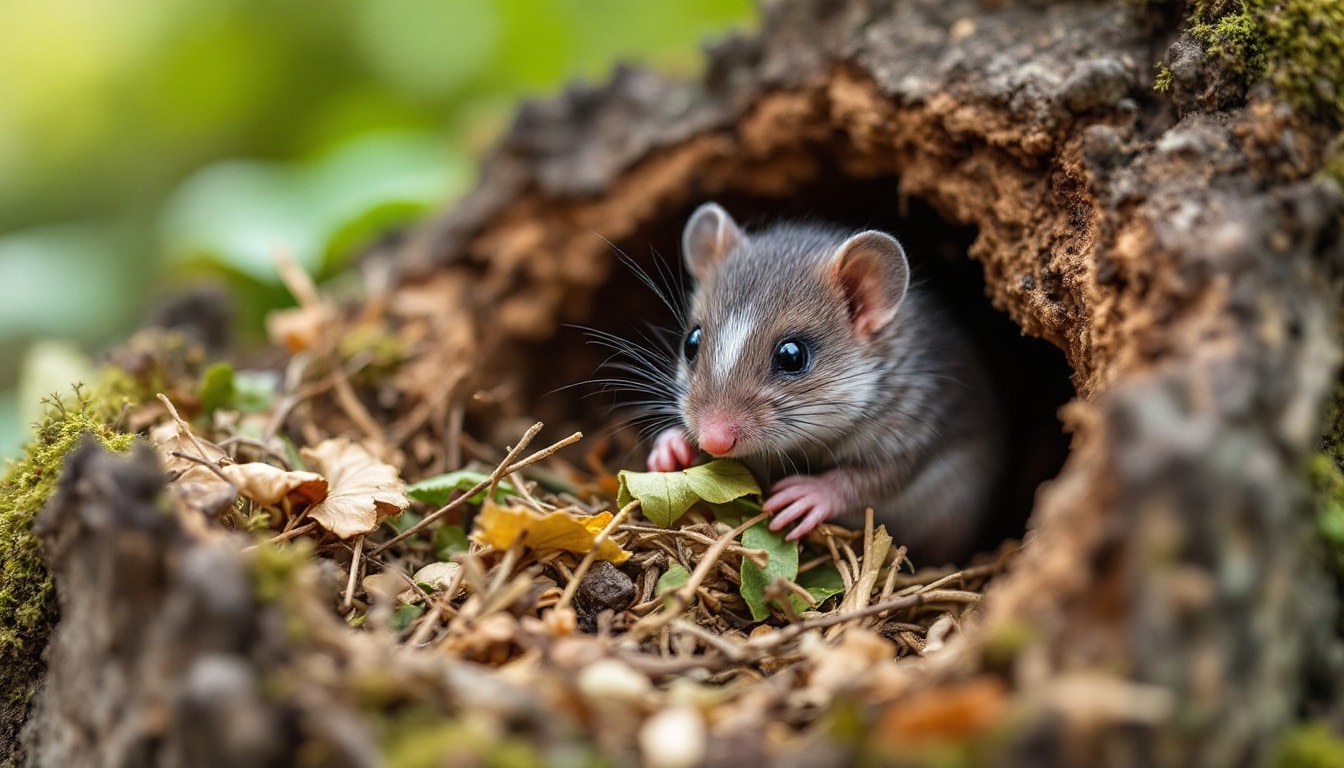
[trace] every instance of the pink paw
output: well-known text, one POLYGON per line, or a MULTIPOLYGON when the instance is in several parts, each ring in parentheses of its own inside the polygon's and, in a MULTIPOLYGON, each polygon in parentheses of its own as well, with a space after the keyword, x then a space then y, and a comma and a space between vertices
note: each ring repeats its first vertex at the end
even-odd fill
POLYGON ((657 436, 647 461, 647 465, 650 471, 661 472, 677 471, 692 466, 697 456, 697 448, 687 439, 681 427, 675 427, 664 430, 657 436))
POLYGON ((778 531, 795 521, 799 521, 785 539, 791 541, 799 539, 817 528, 820 524, 847 511, 849 506, 847 498, 839 480, 830 473, 819 475, 796 475, 787 477, 774 484, 770 495, 763 504, 763 510, 773 515, 769 527, 772 531, 778 531))

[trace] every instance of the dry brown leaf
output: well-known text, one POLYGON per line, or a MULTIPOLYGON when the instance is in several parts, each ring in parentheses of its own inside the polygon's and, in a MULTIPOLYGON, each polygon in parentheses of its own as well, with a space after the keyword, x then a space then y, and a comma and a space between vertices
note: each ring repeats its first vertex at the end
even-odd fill
POLYGON ((271 311, 267 316, 265 321, 268 336, 273 343, 283 346, 292 353, 296 353, 319 346, 331 333, 337 318, 336 309, 324 304, 271 311))
MULTIPOLYGON (((593 549, 596 537, 615 516, 610 512, 602 512, 595 515, 580 515, 564 510, 558 510, 544 514, 522 507, 505 507, 487 498, 476 519, 472 537, 476 542, 505 551, 521 538, 526 547, 535 550, 557 549, 582 554, 593 549)), ((598 549, 597 558, 618 564, 625 562, 632 554, 607 538, 598 549)))
POLYGON ((214 518, 233 506, 238 498, 238 490, 230 483, 224 482, 211 473, 211 480, 202 482, 174 482, 171 487, 176 493, 182 504, 208 518, 214 518))
MULTIPOLYGON (((462 579, 462 566, 455 562, 433 562, 419 569, 414 575, 412 579, 417 585, 428 585, 432 593, 447 590, 457 581, 459 590, 462 579)), ((402 603, 414 602, 420 598, 420 592, 415 589, 407 589, 398 594, 398 601, 402 603)), ((451 600, 456 594, 446 596, 451 600)))
POLYGON ((881 715, 877 727, 883 738, 893 744, 908 746, 940 741, 964 741, 984 733, 1003 721, 1004 713, 1009 704, 1009 693, 1003 681, 995 677, 983 676, 962 684, 932 689, 920 697, 905 700, 891 706, 881 715))
POLYGON ((208 467, 190 459, 172 455, 174 452, 203 459, 218 466, 228 455, 215 444, 198 436, 193 440, 192 435, 184 431, 176 421, 166 421, 151 429, 149 436, 154 443, 162 466, 168 473, 178 473, 174 481, 180 483, 192 482, 219 485, 227 482, 208 467))
POLYGON ((305 506, 322 501, 327 496, 328 482, 321 474, 305 471, 290 471, 262 462, 229 465, 221 468, 224 475, 241 493, 254 501, 265 506, 277 506, 286 498, 293 507, 305 506))
POLYGON ((159 424, 150 430, 150 438, 155 444, 160 462, 166 471, 175 476, 171 487, 183 505, 207 517, 215 517, 234 504, 238 496, 238 487, 207 466, 182 456, 191 456, 204 459, 219 467, 227 455, 216 445, 198 436, 194 439, 184 426, 174 419, 159 424))
POLYGON ((326 440, 314 447, 302 449, 301 454, 328 482, 328 493, 324 500, 310 508, 308 515, 320 525, 343 539, 371 532, 387 517, 398 515, 411 503, 405 493, 405 483, 401 480, 395 467, 378 460, 362 446, 343 437, 326 440))
POLYGON ((397 596, 407 583, 405 577, 400 573, 392 571, 383 571, 365 576, 361 581, 361 587, 372 599, 388 601, 397 596))

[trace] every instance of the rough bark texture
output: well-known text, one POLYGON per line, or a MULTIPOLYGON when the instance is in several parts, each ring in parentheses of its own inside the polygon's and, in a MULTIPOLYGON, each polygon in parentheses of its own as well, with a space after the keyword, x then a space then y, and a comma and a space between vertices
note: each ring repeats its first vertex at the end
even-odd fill
MULTIPOLYGON (((404 256, 403 308, 427 280, 471 286, 441 332, 475 337, 481 364, 471 372, 426 358, 447 384, 443 411, 480 387, 535 394, 591 372, 594 356, 556 333, 562 323, 608 324, 613 314, 638 315, 641 304, 608 243, 675 254, 677 229, 696 203, 717 198, 735 212, 816 213, 851 221, 896 222, 933 239, 974 228, 969 256, 981 265, 991 302, 1023 330, 1063 350, 1078 397, 1065 411, 1073 445, 1065 467, 1037 496, 1025 554, 986 600, 984 620, 961 648, 928 671, 932 687, 989 669, 1010 679, 1026 711, 1047 713, 1010 740, 1022 764, 1254 764, 1267 758, 1277 733, 1307 708, 1306 669, 1339 658, 1332 634, 1338 607, 1323 566, 1307 554, 1311 527, 1301 468, 1320 435, 1320 407, 1339 363, 1338 300, 1341 200, 1338 188, 1313 176, 1322 163, 1325 132, 1266 99, 1229 96, 1190 41, 1145 27, 1125 5, 1090 2, 987 4, 958 0, 888 2, 769 2, 763 32, 719 47, 702 83, 680 84, 628 69, 605 85, 526 107, 487 165, 479 189, 415 237, 404 256), (1151 67, 1172 44, 1176 89, 1167 97, 1151 91, 1151 67)), ((112 737, 128 725, 104 704, 137 701, 157 674, 208 684, 220 675, 242 703, 252 689, 245 668, 153 667, 156 643, 231 643, 178 616, 192 582, 165 579, 161 535, 135 526, 111 548, 92 535, 102 507, 124 509, 136 490, 72 482, 52 514, 81 517, 86 533, 63 534, 53 556, 65 615, 30 743, 35 764, 80 764, 81 733, 112 737), (92 592, 108 604, 80 605, 82 585, 135 546, 144 549, 136 599, 92 592)), ((498 407, 506 417, 549 407, 516 395, 498 407)), ((246 596, 226 606, 247 621, 246 596)), ((1311 693, 1329 705, 1333 690, 1311 693)))

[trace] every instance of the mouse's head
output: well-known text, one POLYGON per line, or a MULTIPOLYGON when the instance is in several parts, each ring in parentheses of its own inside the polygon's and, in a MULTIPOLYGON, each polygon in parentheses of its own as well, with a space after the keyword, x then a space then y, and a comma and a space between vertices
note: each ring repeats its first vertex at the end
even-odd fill
POLYGON ((722 207, 708 202, 693 214, 682 235, 686 267, 697 282, 680 351, 678 405, 692 439, 707 453, 723 457, 822 455, 855 424, 871 416, 890 366, 887 340, 909 287, 909 268, 904 252, 893 237, 877 231, 852 233, 822 225, 781 224, 754 234, 745 233, 722 207))

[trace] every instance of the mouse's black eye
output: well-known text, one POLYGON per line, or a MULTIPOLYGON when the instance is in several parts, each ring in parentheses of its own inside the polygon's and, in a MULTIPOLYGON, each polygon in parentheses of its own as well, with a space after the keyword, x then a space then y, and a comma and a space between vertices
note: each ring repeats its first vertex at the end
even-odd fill
POLYGON ((775 352, 772 365, 773 371, 778 373, 795 374, 803 372, 807 369, 810 361, 810 353, 807 343, 800 339, 786 339, 779 344, 775 352))
POLYGON ((689 363, 693 362, 697 356, 700 345, 702 333, 701 329, 698 325, 693 327, 686 337, 683 344, 683 353, 686 360, 689 363))

